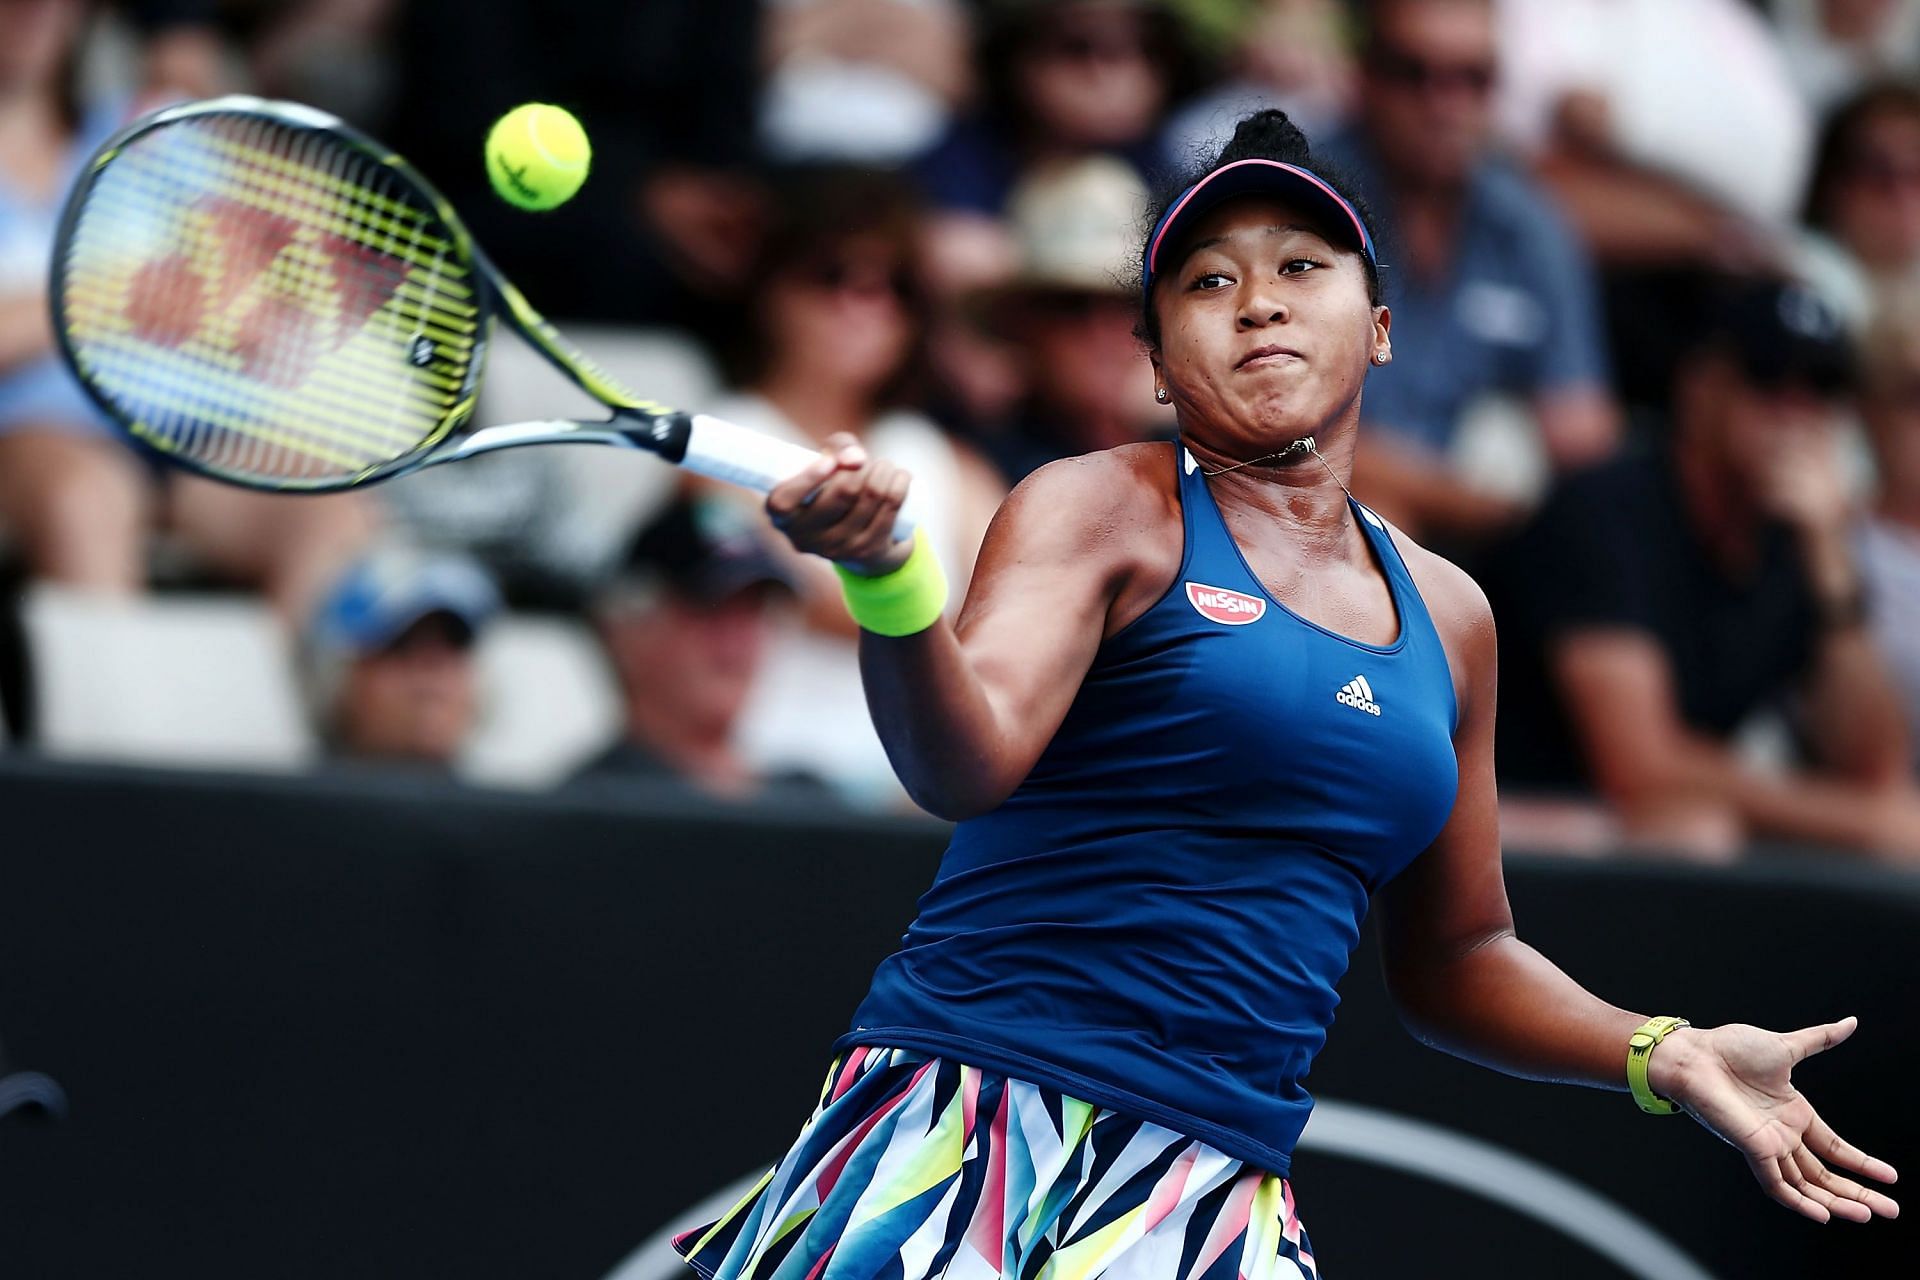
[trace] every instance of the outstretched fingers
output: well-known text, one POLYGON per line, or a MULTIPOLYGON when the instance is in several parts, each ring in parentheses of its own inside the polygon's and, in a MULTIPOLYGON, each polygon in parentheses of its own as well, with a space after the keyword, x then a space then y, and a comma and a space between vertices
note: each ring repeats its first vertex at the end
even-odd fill
POLYGON ((1808 1185, 1818 1188, 1836 1198, 1839 1203, 1826 1205, 1831 1211, 1852 1221, 1863 1222, 1875 1216, 1891 1218, 1898 1216, 1898 1205, 1890 1197, 1826 1168, 1814 1153, 1802 1146, 1792 1156, 1808 1185))
POLYGON ((1827 1123, 1816 1115, 1807 1129, 1805 1139, 1807 1147, 1816 1155, 1829 1163, 1884 1183, 1895 1183, 1898 1176, 1894 1167, 1885 1161, 1869 1155, 1839 1137, 1827 1123))
POLYGON ((1820 1223, 1829 1222, 1832 1215, 1829 1209, 1801 1190, 1796 1183, 1805 1181, 1795 1168, 1795 1178, 1791 1181, 1786 1174, 1786 1168, 1793 1167, 1790 1159, 1785 1157, 1749 1157, 1749 1166, 1765 1192, 1773 1200, 1792 1211, 1820 1223))

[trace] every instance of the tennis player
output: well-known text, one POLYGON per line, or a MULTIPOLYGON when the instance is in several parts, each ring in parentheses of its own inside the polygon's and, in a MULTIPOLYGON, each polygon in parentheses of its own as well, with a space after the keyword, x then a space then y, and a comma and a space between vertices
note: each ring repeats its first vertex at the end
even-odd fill
POLYGON ((1369 899, 1377 898, 1387 980, 1400 1010, 1425 1042, 1515 1075, 1631 1091, 1644 1111, 1684 1110, 1740 1150, 1769 1197, 1816 1221, 1894 1216, 1897 1204, 1851 1175, 1891 1183, 1895 1170, 1840 1139, 1789 1082, 1793 1065, 1849 1036, 1853 1019, 1781 1034, 1738 1023, 1702 1029, 1605 1004, 1516 936, 1502 882, 1493 765, 1495 631, 1483 595, 1463 572, 1401 536, 1346 493, 1367 370, 1391 360, 1391 324, 1366 217, 1282 113, 1249 116, 1210 170, 1167 202, 1143 249, 1143 328, 1160 396, 1178 411, 1179 441, 1132 445, 1043 467, 1010 497, 990 530, 957 626, 940 620, 945 590, 923 543, 889 544, 908 476, 846 440, 768 498, 770 514, 796 546, 842 566, 872 713, 901 778, 920 804, 959 823, 901 950, 881 964, 797 1143, 736 1209, 675 1243, 699 1273, 724 1280, 986 1280, 1241 1280, 1318 1275, 1286 1175, 1311 1104, 1301 1082, 1324 1038, 1369 899))

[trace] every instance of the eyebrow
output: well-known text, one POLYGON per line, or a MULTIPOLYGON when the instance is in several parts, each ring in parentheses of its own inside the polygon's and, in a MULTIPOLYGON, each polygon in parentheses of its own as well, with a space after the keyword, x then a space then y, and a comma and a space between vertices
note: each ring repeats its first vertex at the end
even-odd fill
MULTIPOLYGON (((1312 227, 1300 224, 1276 224, 1259 229, 1264 233, 1282 233, 1293 232, 1309 234, 1321 239, 1327 239, 1323 234, 1312 227)), ((1226 235, 1218 235, 1192 242, 1186 249, 1183 255, 1183 259, 1201 251, 1224 244, 1231 238, 1226 235)))

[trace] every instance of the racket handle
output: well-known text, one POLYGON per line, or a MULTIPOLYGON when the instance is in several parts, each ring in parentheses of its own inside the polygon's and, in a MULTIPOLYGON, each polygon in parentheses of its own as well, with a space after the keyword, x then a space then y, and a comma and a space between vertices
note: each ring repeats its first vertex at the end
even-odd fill
MULTIPOLYGON (((802 471, 819 458, 819 452, 703 414, 692 414, 684 455, 678 465, 699 474, 767 494, 777 484, 802 471)), ((892 534, 897 542, 913 537, 915 523, 902 513, 896 520, 892 534)))

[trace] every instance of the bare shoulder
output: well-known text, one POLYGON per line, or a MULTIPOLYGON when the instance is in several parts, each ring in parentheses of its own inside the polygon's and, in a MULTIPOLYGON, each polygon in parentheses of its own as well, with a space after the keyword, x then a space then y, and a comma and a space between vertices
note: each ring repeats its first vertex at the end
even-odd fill
POLYGON ((995 523, 1005 523, 1018 532, 1022 544, 1080 551, 1132 541, 1140 532, 1162 530, 1169 515, 1177 520, 1179 511, 1171 443, 1157 442, 1135 444, 1047 463, 1015 486, 995 523))
POLYGON ((1027 477, 1009 495, 990 527, 976 572, 977 594, 990 601, 1002 584, 1044 573, 1059 589, 1104 601, 1107 634, 1119 629, 1164 593, 1178 569, 1182 549, 1180 508, 1172 444, 1152 441, 1048 463, 1027 477))
POLYGON ((1496 644, 1493 614, 1486 593, 1472 576, 1451 561, 1419 544, 1402 530, 1389 524, 1388 531, 1404 560, 1452 662, 1475 682, 1483 675, 1490 675, 1496 644))

